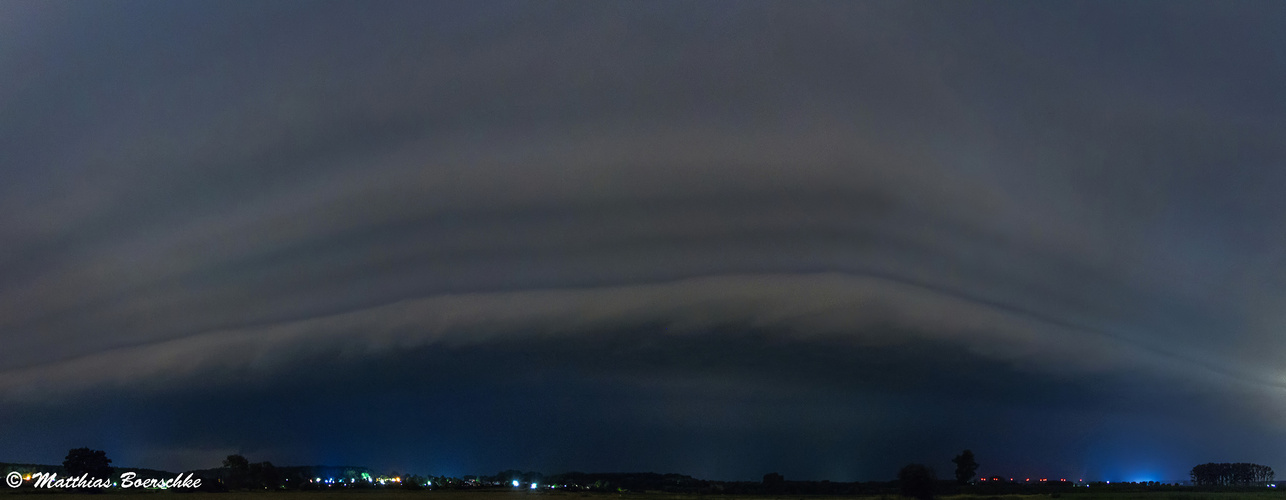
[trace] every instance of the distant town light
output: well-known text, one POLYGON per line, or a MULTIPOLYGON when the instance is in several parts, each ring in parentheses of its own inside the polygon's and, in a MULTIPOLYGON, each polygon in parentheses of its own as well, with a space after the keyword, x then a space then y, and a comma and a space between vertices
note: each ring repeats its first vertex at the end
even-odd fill
POLYGON ((537 483, 534 482, 530 484, 530 489, 537 489, 537 483))
POLYGON ((519 487, 519 483, 520 484, 518 480, 513 480, 512 482, 512 486, 515 487, 519 487))

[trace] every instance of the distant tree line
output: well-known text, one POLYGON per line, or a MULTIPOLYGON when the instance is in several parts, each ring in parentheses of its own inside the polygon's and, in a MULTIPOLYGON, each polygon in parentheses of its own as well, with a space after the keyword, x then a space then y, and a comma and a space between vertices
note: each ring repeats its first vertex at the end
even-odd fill
POLYGON ((1208 463, 1194 466, 1190 473, 1192 484, 1200 486, 1247 486, 1256 485, 1273 481, 1275 474, 1271 467, 1250 463, 1208 463))
POLYGON ((223 468, 220 481, 227 489, 277 489, 281 487, 284 479, 275 466, 269 462, 251 463, 242 455, 228 455, 223 462, 223 468))
MULTIPOLYGON (((987 482, 972 483, 979 465, 969 449, 952 459, 956 466, 954 480, 938 480, 931 468, 921 464, 911 464, 900 470, 896 481, 874 482, 790 481, 777 472, 764 474, 762 482, 703 480, 680 474, 632 473, 591 473, 571 472, 549 476, 538 473, 513 470, 502 471, 492 476, 466 476, 462 479, 394 473, 375 478, 366 467, 296 466, 279 468, 268 462, 252 463, 241 455, 228 455, 219 468, 191 472, 203 478, 202 491, 225 491, 232 489, 299 490, 339 488, 465 489, 482 488, 563 488, 611 492, 638 491, 655 491, 686 494, 865 495, 897 493, 921 500, 931 499, 940 494, 1013 492, 1016 487, 1028 491, 1034 484, 1010 484, 994 476, 987 482), (385 480, 395 476, 397 481, 384 484, 385 480)), ((1191 484, 1200 487, 1223 486, 1259 486, 1272 482, 1276 475, 1271 467, 1250 463, 1208 463, 1194 466, 1190 472, 1191 484)), ((111 461, 103 451, 81 448, 70 450, 59 472, 107 477, 112 473, 111 461)), ((167 472, 132 468, 147 476, 169 476, 167 472)), ((26 464, 20 468, 29 473, 51 467, 26 464)), ((1068 483, 1039 484, 1041 489, 1074 486, 1068 483)), ((1160 483, 1128 483, 1120 486, 1162 487, 1160 483)), ((17 470, 16 464, 0 464, 4 472, 17 470)), ((1097 486, 1113 487, 1117 484, 1093 483, 1097 486)))
POLYGON ((464 476, 463 481, 456 483, 434 483, 433 489, 452 488, 512 488, 512 481, 518 481, 520 488, 527 489, 530 483, 536 483, 542 487, 549 486, 574 490, 606 492, 641 492, 648 491, 690 495, 753 495, 776 494, 819 495, 843 495, 847 496, 893 494, 897 492, 896 483, 891 481, 861 482, 805 481, 788 480, 779 473, 767 473, 761 481, 728 481, 706 480, 680 474, 640 473, 594 473, 572 472, 551 475, 513 470, 506 470, 487 476, 464 476))

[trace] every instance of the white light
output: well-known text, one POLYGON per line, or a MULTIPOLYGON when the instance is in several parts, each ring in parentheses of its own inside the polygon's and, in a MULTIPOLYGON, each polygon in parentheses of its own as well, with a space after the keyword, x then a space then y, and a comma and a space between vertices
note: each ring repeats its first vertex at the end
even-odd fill
POLYGON ((537 483, 534 482, 530 484, 530 489, 534 489, 533 490, 537 488, 537 483))
POLYGON ((518 487, 519 485, 519 481, 517 480, 513 480, 512 483, 513 487, 518 487))

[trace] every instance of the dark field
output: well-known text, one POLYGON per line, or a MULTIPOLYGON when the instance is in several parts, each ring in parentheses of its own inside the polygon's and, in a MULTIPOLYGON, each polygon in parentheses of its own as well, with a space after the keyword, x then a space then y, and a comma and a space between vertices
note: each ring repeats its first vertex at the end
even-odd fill
MULTIPOLYGON (((908 498, 891 495, 881 495, 846 497, 785 495, 781 496, 760 496, 680 495, 660 493, 629 493, 621 494, 577 492, 449 491, 351 491, 296 492, 261 493, 257 492, 205 493, 189 493, 144 491, 88 495, 37 491, 23 488, 23 490, 4 490, 5 494, 12 496, 34 496, 49 500, 112 500, 135 499, 141 496, 155 496, 173 499, 214 500, 542 500, 776 500, 842 499, 847 498, 894 500, 908 498)), ((942 499, 979 500, 989 499, 1008 500, 1061 498, 1092 500, 1096 499, 1113 500, 1141 499, 1148 500, 1213 500, 1251 498, 1268 499, 1286 498, 1286 494, 1271 491, 1259 492, 1127 492, 1108 491, 1095 492, 1082 489, 1074 492, 1063 492, 1060 497, 1044 494, 1022 495, 955 495, 937 497, 942 499)))

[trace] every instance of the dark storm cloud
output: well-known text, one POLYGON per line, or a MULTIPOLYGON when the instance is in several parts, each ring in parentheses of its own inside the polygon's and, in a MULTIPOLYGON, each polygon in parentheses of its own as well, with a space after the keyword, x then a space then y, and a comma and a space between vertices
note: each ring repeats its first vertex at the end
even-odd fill
MULTIPOLYGON (((865 396, 902 392, 863 407, 900 414, 941 399, 988 423, 1058 411, 1062 401, 1023 397, 1031 389, 1101 401, 1085 411, 1096 422, 1173 408, 1117 396, 1118 387, 1228 405, 1241 416, 1177 419, 1173 429, 1220 417, 1279 433, 1286 221, 1284 154, 1280 7, 1270 3, 1097 5, 758 3, 432 3, 108 4, 0 3, 0 241, 0 398, 17 407, 9 421, 80 394, 131 391, 140 400, 116 419, 144 418, 152 399, 197 386, 218 404, 225 386, 251 386, 264 394, 285 391, 315 363, 349 366, 359 379, 384 360, 414 358, 444 378, 506 366, 485 360, 468 369, 430 354, 440 348, 479 353, 511 345, 574 351, 554 359, 597 358, 610 338, 729 350, 716 377, 682 356, 653 356, 645 372, 588 363, 551 378, 542 388, 568 395, 596 378, 621 393, 594 403, 642 418, 613 428, 681 441, 701 434, 684 426, 718 407, 759 415, 715 441, 833 429, 850 441, 913 432, 893 418, 861 426, 837 423, 865 396), (961 401, 950 384, 920 392, 808 349, 835 342, 855 360, 888 350, 888 370, 933 373, 928 387, 966 372, 999 384, 986 407, 961 401), (822 381, 795 373, 840 373, 857 382, 808 392, 822 381), (766 410, 791 391, 800 422, 766 410), (778 363, 769 344, 804 352, 778 363)), ((620 463, 621 468, 683 467, 734 476, 775 468, 771 463, 683 464, 654 456, 659 465, 620 463)), ((214 456, 243 442, 171 439, 173 456, 214 456)), ((1070 444, 1096 426, 1074 426, 1051 441, 1069 464, 1097 454, 1070 444)), ((920 422, 944 438, 912 449, 948 453, 965 431, 944 420, 920 422)), ((604 454, 573 447, 540 463, 585 469, 604 454)), ((282 462, 330 459, 299 441, 273 443, 282 462)), ((816 478, 842 466, 839 451, 798 471, 816 478)), ((994 452, 1024 464, 1016 438, 994 452)), ((133 448, 136 459, 165 461, 165 452, 133 448)), ((803 454, 785 445, 742 455, 803 454)), ((426 407, 411 405, 391 413, 410 419, 426 407)), ((844 474, 887 474, 852 463, 844 474)), ((491 403, 472 395, 464 405, 475 412, 491 403)), ((526 360, 522 373, 540 373, 541 361, 526 360)), ((402 375, 417 363, 390 363, 402 375)), ((502 386, 496 401, 518 397, 502 386)), ((552 409, 540 418, 574 418, 552 409)))

